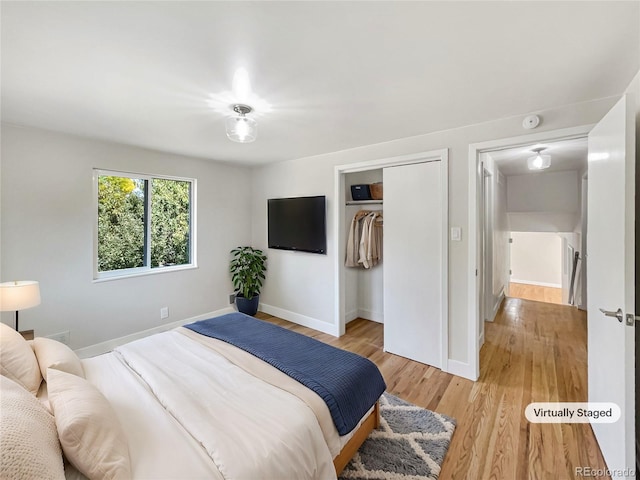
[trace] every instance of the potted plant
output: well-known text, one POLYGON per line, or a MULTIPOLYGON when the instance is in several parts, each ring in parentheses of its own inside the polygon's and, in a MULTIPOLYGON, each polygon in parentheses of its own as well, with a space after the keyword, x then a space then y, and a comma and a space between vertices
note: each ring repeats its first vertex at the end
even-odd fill
POLYGON ((238 311, 250 315, 255 315, 258 309, 259 301, 259 296, 265 276, 267 258, 261 250, 248 246, 235 248, 231 251, 232 259, 230 265, 230 271, 234 287, 236 291, 235 303, 238 311))

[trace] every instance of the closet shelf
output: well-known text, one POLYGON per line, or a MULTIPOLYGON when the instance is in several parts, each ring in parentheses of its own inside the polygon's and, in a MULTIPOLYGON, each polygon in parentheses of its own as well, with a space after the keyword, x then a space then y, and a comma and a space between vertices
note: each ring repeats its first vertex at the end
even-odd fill
POLYGON ((383 200, 360 200, 358 201, 346 201, 346 205, 355 205, 374 204, 383 204, 383 200))

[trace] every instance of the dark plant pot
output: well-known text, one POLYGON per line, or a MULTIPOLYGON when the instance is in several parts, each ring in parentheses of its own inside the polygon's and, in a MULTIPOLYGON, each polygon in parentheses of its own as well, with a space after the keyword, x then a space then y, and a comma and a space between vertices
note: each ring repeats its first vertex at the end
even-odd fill
POLYGON ((259 295, 255 295, 253 298, 248 299, 238 294, 235 299, 235 303, 238 311, 248 315, 253 316, 257 313, 259 304, 259 295))

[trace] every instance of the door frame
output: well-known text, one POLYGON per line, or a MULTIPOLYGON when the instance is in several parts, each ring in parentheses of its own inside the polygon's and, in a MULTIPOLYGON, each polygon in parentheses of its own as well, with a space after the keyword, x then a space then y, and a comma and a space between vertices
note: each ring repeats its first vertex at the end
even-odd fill
POLYGON ((336 240, 334 251, 334 301, 335 336, 343 336, 346 330, 345 306, 346 288, 346 269, 344 262, 346 247, 346 229, 345 225, 346 205, 345 174, 389 167, 436 161, 441 161, 442 229, 442 249, 443 253, 441 261, 442 278, 441 321, 441 366, 442 371, 448 372, 448 300, 449 296, 448 281, 448 179, 448 163, 449 153, 447 148, 399 156, 384 158, 334 166, 334 183, 333 228, 336 240))
POLYGON ((588 124, 575 127, 547 131, 525 135, 469 144, 468 169, 469 179, 468 190, 469 194, 468 253, 469 262, 468 279, 468 356, 469 362, 466 366, 465 371, 460 374, 475 381, 479 378, 480 368, 480 350, 475 333, 479 331, 480 311, 478 282, 481 278, 479 274, 478 254, 480 227, 478 220, 478 209, 481 204, 480 194, 481 190, 479 182, 483 180, 479 173, 480 153, 529 145, 533 143, 560 141, 586 137, 595 124, 588 124))
POLYGON ((580 304, 576 305, 580 310, 587 312, 587 278, 588 272, 586 262, 587 243, 588 223, 588 212, 587 208, 588 192, 588 169, 581 177, 581 190, 582 194, 581 203, 582 226, 581 247, 580 272, 581 280, 581 287, 580 304))
MULTIPOLYGON (((484 161, 480 160, 480 171, 478 174, 481 178, 479 198, 480 200, 480 207, 478 211, 480 218, 479 222, 482 226, 481 233, 478 237, 480 258, 478 262, 479 266, 479 276, 480 298, 479 296, 480 320, 478 326, 478 339, 479 349, 484 343, 484 322, 489 321, 488 312, 493 309, 493 304, 488 300, 490 285, 487 264, 493 244, 493 240, 490 241, 490 235, 493 231, 492 227, 494 222, 493 215, 493 205, 491 188, 489 188, 490 182, 492 175, 484 161)), ((493 256, 491 255, 492 265, 493 263, 493 256)))

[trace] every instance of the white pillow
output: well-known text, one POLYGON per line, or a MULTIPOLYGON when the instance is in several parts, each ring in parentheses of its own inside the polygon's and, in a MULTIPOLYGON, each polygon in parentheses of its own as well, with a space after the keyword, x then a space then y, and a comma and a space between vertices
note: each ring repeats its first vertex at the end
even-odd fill
POLYGON ((78 470, 92 480, 110 479, 131 479, 131 470, 128 443, 114 410, 101 392, 85 379, 78 376, 50 368, 47 372, 48 397, 54 416, 59 438, 66 457, 78 470))
POLYGON ((37 358, 42 377, 47 381, 47 369, 52 368, 84 378, 85 377, 83 368, 79 358, 67 345, 49 338, 37 337, 33 341, 33 349, 37 358))
POLYGON ((0 469, 2 478, 21 479, 65 479, 62 455, 54 418, 34 396, 17 383, 4 376, 0 376, 0 469))
POLYGON ((34 395, 36 395, 42 380, 41 374, 36 357, 31 347, 22 335, 6 324, 0 323, 0 373, 24 387, 34 395))

